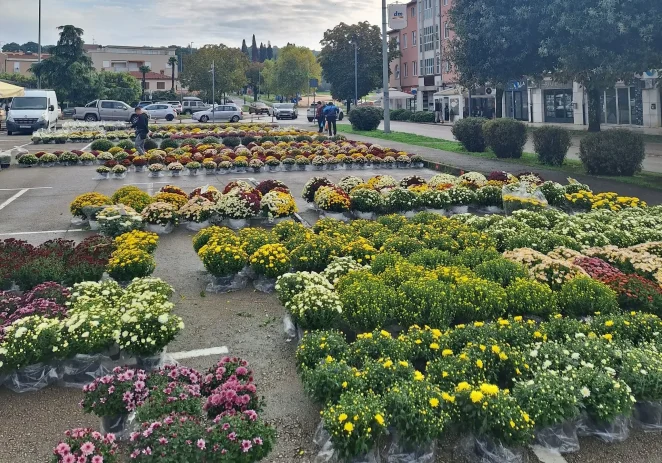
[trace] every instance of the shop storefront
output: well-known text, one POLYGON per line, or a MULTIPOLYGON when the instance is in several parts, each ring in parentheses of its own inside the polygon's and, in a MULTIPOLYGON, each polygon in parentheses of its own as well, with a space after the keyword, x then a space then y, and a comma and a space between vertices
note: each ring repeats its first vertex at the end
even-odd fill
POLYGON ((529 104, 528 89, 526 81, 512 81, 508 83, 504 94, 505 110, 504 117, 512 118, 523 121, 529 121, 529 104))
POLYGON ((545 122, 564 123, 574 123, 573 91, 570 87, 569 89, 547 89, 543 90, 544 106, 544 118, 545 122))
POLYGON ((601 96, 602 118, 601 116, 602 123, 624 125, 643 125, 643 110, 642 91, 641 86, 620 86, 618 87, 609 89, 601 96))

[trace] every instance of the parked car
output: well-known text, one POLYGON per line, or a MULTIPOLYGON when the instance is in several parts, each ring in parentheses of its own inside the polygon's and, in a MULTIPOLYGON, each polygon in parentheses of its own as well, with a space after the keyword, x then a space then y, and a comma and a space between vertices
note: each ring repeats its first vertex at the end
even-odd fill
POLYGON ((269 106, 262 102, 254 102, 249 105, 249 114, 269 114, 270 109, 269 106))
POLYGON ((198 98, 190 97, 185 97, 182 103, 182 114, 192 114, 198 111, 203 111, 211 108, 211 105, 205 103, 198 98))
POLYGON ((133 108, 121 101, 107 100, 95 100, 82 107, 75 107, 73 116, 74 120, 84 120, 88 122, 106 120, 127 121, 133 123, 137 117, 133 108))
MULTIPOLYGON (((316 118, 317 105, 315 104, 311 104, 309 108, 307 110, 307 118, 309 122, 313 122, 316 118)), ((339 107, 338 120, 343 120, 344 116, 343 110, 339 107)))
POLYGON ((150 118, 155 120, 160 119, 164 119, 169 122, 175 119, 178 115, 174 108, 170 105, 165 103, 157 103, 144 107, 143 110, 148 114, 150 118))
POLYGON ((154 103, 155 102, 149 101, 141 101, 134 107, 138 107, 143 108, 150 105, 154 103))
POLYGON ((182 103, 178 101, 169 101, 165 102, 158 102, 168 104, 173 107, 174 110, 179 114, 181 114, 182 110, 182 103))
POLYGON ((223 105, 216 105, 212 108, 208 110, 195 112, 192 115, 192 119, 204 123, 211 121, 224 121, 237 122, 243 118, 243 111, 235 104, 227 104, 223 105))
POLYGON ((272 113, 274 117, 278 120, 287 118, 294 119, 298 118, 298 111, 294 103, 274 103, 272 109, 272 113))
POLYGON ((13 98, 10 109, 6 117, 7 133, 10 135, 15 132, 27 132, 31 133, 41 128, 48 128, 56 125, 59 119, 58 103, 55 91, 51 90, 26 90, 24 96, 13 98))

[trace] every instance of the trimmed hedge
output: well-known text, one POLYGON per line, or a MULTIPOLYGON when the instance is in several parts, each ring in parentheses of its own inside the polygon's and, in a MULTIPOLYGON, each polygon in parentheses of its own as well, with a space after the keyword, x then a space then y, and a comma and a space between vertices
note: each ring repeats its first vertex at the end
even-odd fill
POLYGON ((483 126, 483 133, 486 142, 498 158, 521 158, 524 146, 527 140, 527 136, 526 127, 524 123, 512 119, 502 118, 487 121, 483 126))
POLYGON ((434 112, 430 112, 420 111, 412 114, 412 116, 410 120, 413 122, 426 123, 431 123, 435 122, 435 116, 434 112))
POLYGON ((391 120, 398 121, 410 121, 414 113, 412 111, 404 109, 398 109, 391 111, 390 116, 391 116, 391 120))
POLYGON ((452 133, 457 140, 462 144, 467 151, 472 152, 484 152, 486 148, 486 144, 483 132, 483 124, 488 120, 484 118, 474 117, 461 119, 454 123, 452 127, 452 133))
POLYGON ((534 145, 534 149, 539 161, 543 164, 559 166, 563 164, 569 147, 572 145, 570 133, 567 129, 561 127, 545 126, 534 130, 532 136, 534 145))
POLYGON ((580 159, 589 174, 608 175, 631 176, 638 172, 642 169, 642 163, 645 157, 645 144, 642 136, 627 129, 611 129, 603 132, 587 134, 580 142, 580 159))
POLYGON ((357 107, 351 110, 348 118, 354 130, 368 131, 372 131, 377 129, 383 117, 383 112, 381 108, 371 107, 368 106, 364 107, 357 107))

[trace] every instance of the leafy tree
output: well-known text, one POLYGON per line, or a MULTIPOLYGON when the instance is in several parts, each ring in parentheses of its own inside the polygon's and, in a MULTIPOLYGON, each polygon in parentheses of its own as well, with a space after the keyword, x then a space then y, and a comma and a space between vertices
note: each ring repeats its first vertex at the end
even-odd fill
MULTIPOLYGON (((33 41, 29 41, 21 45, 21 50, 25 53, 38 53, 39 47, 38 43, 37 43, 33 41)), ((43 51, 43 46, 42 48, 42 53, 43 51)))
POLYGON ((146 81, 146 74, 150 72, 151 68, 150 67, 145 65, 141 65, 138 69, 139 69, 139 71, 142 75, 142 89, 141 100, 145 99, 144 93, 145 95, 146 81))
MULTIPOLYGON (((374 89, 382 86, 383 81, 382 54, 382 38, 380 28, 364 21, 354 25, 348 25, 342 22, 334 28, 325 32, 321 42, 322 48, 318 58, 321 65, 323 78, 330 83, 332 98, 339 100, 353 100, 355 93, 354 62, 354 40, 357 44, 358 53, 358 99, 364 96, 374 89)), ((389 44, 389 61, 400 56, 394 41, 389 44)))
POLYGON ((33 75, 29 75, 25 76, 18 73, 0 73, 0 81, 4 81, 16 85, 23 87, 30 88, 37 88, 37 78, 33 75))
POLYGON ((275 62, 272 60, 266 60, 263 64, 261 75, 261 86, 260 90, 262 94, 266 93, 268 98, 271 93, 275 93, 275 62))
POLYGON ((178 63, 178 58, 175 56, 173 56, 169 58, 168 63, 171 67, 171 88, 174 92, 175 86, 175 70, 176 66, 178 63))
POLYGON ((256 43, 256 39, 254 33, 252 37, 251 54, 251 62, 255 62, 259 61, 259 52, 256 43))
POLYGON ((2 46, 2 51, 5 52, 17 52, 21 51, 21 45, 15 42, 9 42, 11 43, 7 43, 2 46))
POLYGON ((179 96, 173 89, 165 91, 153 91, 151 95, 152 97, 152 101, 162 101, 179 100, 179 96))
POLYGON ((248 85, 252 88, 254 97, 254 101, 258 101, 258 96, 260 88, 261 72, 264 67, 264 63, 256 62, 252 62, 249 66, 246 73, 246 77, 248 82, 248 85))
POLYGON ((189 58, 180 77, 183 85, 194 91, 200 91, 206 99, 216 101, 216 97, 223 94, 243 87, 246 83, 246 72, 249 65, 249 61, 239 48, 232 48, 222 45, 206 45, 189 58), (215 83, 216 95, 212 95, 212 74, 210 70, 213 62, 215 65, 215 83))
POLYGON ((320 78, 321 72, 320 66, 311 50, 302 46, 288 45, 280 50, 278 58, 275 62, 274 82, 276 91, 282 95, 294 97, 297 93, 301 93, 308 90, 309 78, 320 78))
POLYGON ((241 51, 249 58, 250 58, 250 54, 247 47, 245 39, 242 40, 242 44, 241 51))
POLYGON ((266 51, 266 59, 269 60, 273 60, 274 58, 273 50, 271 44, 269 40, 268 43, 266 51))
POLYGON ((101 90, 99 97, 103 99, 116 100, 127 102, 129 104, 137 100, 141 97, 141 86, 139 80, 128 73, 100 72, 98 75, 98 85, 101 90))
POLYGON ((60 37, 49 58, 31 66, 32 73, 37 77, 41 76, 44 85, 55 90, 61 100, 72 103, 84 103, 95 97, 99 90, 95 71, 92 66, 92 59, 85 54, 82 41, 83 30, 72 25, 59 26, 60 37))

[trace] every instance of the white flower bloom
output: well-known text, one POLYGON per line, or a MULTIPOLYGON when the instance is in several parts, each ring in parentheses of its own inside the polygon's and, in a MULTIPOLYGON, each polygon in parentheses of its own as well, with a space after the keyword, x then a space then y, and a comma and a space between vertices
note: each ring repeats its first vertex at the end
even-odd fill
POLYGON ((584 398, 588 398, 591 394, 591 392, 587 387, 583 387, 580 391, 582 395, 584 398))

